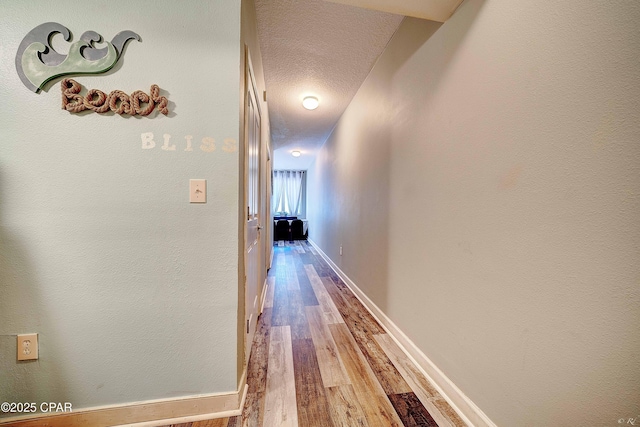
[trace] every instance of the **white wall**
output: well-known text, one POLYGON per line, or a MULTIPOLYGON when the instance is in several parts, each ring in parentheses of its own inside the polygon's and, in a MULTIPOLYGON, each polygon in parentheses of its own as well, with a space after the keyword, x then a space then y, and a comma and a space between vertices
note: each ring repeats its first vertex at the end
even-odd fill
POLYGON ((308 172, 310 236, 464 393, 499 426, 617 425, 619 419, 640 416, 640 333, 640 144, 640 3, 633 1, 548 1, 466 0, 452 18, 442 25, 406 18, 308 172))
POLYGON ((238 236, 238 153, 221 150, 224 138, 239 139, 240 1, 195 2, 99 0, 90 2, 37 0, 28 2, 4 1, 0 8, 0 401, 32 402, 70 401, 73 408, 237 390, 238 236), (21 39, 34 27, 49 20, 68 26, 77 41, 84 31, 95 30, 108 40, 121 30, 134 30, 143 40, 129 43, 120 64, 106 75, 74 77, 87 89, 145 91, 155 82, 170 100, 170 116, 128 117, 92 113, 72 114, 62 110, 59 83, 36 95, 23 86, 15 71, 14 56, 21 39), (40 358, 37 362, 16 363, 16 333, 39 332, 40 358), (208 185, 208 204, 188 204, 188 183, 191 178, 206 178, 208 185), (152 132, 157 145, 152 149, 142 149, 141 133, 152 132), (204 137, 215 138, 217 148, 210 153, 199 149, 204 137), (169 134, 176 151, 162 151, 163 134, 169 134), (185 135, 193 135, 193 152, 185 151, 185 135))

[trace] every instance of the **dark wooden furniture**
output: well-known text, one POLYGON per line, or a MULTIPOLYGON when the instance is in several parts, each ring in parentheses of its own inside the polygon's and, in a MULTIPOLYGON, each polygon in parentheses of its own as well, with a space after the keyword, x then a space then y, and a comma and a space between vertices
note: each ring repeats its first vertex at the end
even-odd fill
POLYGON ((291 231, 289 221, 282 219, 276 222, 274 237, 275 240, 286 240, 291 241, 291 231))
POLYGON ((291 236, 292 240, 305 240, 306 238, 303 231, 303 223, 300 219, 296 219, 291 222, 291 236))

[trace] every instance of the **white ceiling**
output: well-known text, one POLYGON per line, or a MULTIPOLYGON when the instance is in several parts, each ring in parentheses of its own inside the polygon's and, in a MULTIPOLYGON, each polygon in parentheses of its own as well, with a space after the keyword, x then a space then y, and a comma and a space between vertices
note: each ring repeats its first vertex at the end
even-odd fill
POLYGON ((327 138, 402 20, 403 16, 319 0, 256 0, 258 31, 264 68, 270 117, 275 169, 290 169, 305 170, 311 165, 317 151, 327 138), (305 95, 315 95, 320 101, 320 106, 311 112, 303 108, 301 102, 305 95), (302 156, 295 158, 289 153, 294 150, 302 151, 302 156))

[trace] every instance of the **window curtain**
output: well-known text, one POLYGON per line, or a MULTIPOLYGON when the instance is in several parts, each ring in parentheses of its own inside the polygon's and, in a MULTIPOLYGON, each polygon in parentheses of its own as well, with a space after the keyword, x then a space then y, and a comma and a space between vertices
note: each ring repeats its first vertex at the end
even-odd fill
POLYGON ((273 172, 273 189, 272 204, 274 215, 281 214, 288 216, 297 216, 301 214, 302 189, 303 181, 305 178, 305 171, 276 171, 273 172))

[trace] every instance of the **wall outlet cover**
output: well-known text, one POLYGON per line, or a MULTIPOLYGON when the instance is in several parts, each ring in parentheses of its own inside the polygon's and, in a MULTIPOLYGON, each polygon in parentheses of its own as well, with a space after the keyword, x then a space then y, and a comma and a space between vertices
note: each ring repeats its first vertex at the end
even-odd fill
POLYGON ((22 334, 17 336, 17 358, 19 361, 30 360, 38 360, 38 336, 37 332, 32 334, 22 334))

